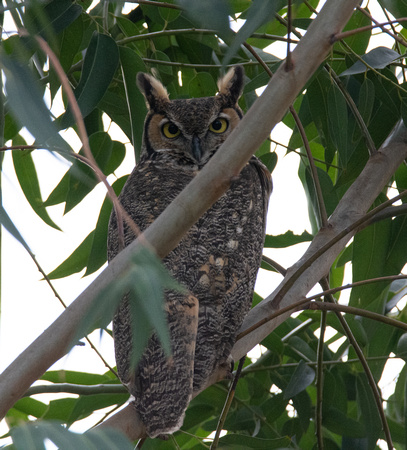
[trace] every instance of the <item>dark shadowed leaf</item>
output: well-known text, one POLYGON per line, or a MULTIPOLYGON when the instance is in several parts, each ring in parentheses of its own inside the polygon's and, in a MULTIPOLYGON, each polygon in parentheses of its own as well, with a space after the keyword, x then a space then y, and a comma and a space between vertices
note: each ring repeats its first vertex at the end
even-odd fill
MULTIPOLYGON (((368 65, 375 69, 382 69, 400 57, 400 55, 395 51, 385 47, 378 47, 373 49, 369 52, 361 57, 366 63, 368 65)), ((362 61, 358 61, 346 70, 340 74, 342 76, 353 75, 365 72, 369 69, 362 61)))
POLYGON ((194 98, 212 96, 216 94, 217 90, 217 86, 215 81, 209 73, 205 72, 199 72, 190 82, 188 87, 189 89, 189 95, 194 98))
POLYGON ((368 442, 368 448, 374 448, 377 441, 381 433, 381 422, 374 398, 372 390, 368 382, 365 373, 358 375, 356 379, 356 386, 358 407, 360 411, 360 416, 365 426, 366 435, 368 442))
MULTIPOLYGON (((407 4, 406 0, 378 0, 378 3, 390 11, 390 13, 396 17, 407 17, 407 4)), ((406 26, 406 22, 401 22, 401 23, 404 27, 406 26)))
POLYGON ((287 399, 291 398, 303 391, 314 381, 315 377, 315 370, 309 366, 302 360, 301 360, 295 370, 294 374, 290 380, 288 385, 284 391, 284 398, 287 399))

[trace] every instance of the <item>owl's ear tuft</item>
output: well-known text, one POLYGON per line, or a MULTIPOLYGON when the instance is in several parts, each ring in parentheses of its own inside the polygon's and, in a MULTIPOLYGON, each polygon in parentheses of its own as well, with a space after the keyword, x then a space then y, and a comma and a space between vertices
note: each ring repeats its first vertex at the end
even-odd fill
POLYGON ((244 80, 244 70, 242 66, 234 66, 221 78, 218 81, 219 95, 226 100, 229 106, 234 106, 237 102, 241 95, 243 90, 244 80))
POLYGON ((166 89, 159 80, 148 74, 141 72, 137 74, 137 85, 140 90, 145 97, 147 102, 147 105, 151 110, 155 110, 159 108, 160 104, 168 102, 169 98, 168 93, 166 89))

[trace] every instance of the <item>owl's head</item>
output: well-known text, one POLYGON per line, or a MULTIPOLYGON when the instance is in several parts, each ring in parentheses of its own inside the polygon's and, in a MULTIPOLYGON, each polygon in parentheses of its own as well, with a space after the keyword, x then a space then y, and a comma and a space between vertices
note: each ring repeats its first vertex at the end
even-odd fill
POLYGON ((244 72, 242 66, 235 66, 227 72, 225 76, 218 80, 219 93, 212 97, 170 100, 167 91, 160 81, 145 73, 137 73, 137 84, 146 99, 149 110, 145 122, 143 144, 143 152, 152 157, 155 152, 166 152, 187 164, 203 166, 226 139, 231 132, 237 125, 242 116, 242 112, 237 103, 243 88, 244 72))

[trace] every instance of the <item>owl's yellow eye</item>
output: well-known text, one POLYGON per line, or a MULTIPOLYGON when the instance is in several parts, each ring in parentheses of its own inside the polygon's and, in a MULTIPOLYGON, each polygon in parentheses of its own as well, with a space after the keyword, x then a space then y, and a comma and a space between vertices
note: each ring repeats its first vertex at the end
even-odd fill
POLYGON ((164 135, 166 137, 170 139, 176 138, 180 133, 178 126, 171 122, 166 122, 162 127, 162 132, 164 135))
POLYGON ((212 122, 209 127, 209 130, 215 133, 219 134, 224 133, 227 129, 229 124, 226 118, 218 118, 212 122))

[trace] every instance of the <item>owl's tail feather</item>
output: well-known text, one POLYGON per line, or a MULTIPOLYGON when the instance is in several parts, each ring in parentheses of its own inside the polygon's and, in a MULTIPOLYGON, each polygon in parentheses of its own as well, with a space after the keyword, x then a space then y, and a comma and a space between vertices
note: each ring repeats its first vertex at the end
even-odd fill
POLYGON ((134 403, 149 436, 153 438, 161 435, 170 434, 178 430, 182 425, 187 407, 191 399, 193 386, 195 346, 198 322, 199 302, 195 297, 185 292, 168 291, 166 297, 166 309, 172 349, 172 355, 167 358, 156 335, 151 338, 146 350, 138 366, 137 385, 132 386, 131 391, 135 398, 134 403))

